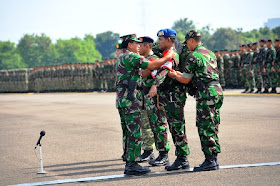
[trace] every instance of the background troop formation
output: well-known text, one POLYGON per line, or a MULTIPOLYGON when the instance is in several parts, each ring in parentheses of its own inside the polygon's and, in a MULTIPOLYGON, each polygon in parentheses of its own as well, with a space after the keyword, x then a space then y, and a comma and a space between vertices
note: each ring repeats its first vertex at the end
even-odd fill
POLYGON ((262 39, 257 42, 246 44, 240 45, 240 50, 233 50, 229 51, 225 49, 218 51, 216 49, 215 53, 218 63, 221 78, 220 81, 222 86, 228 88, 241 88, 245 87, 244 93, 276 93, 276 87, 280 85, 280 39, 275 39, 273 47, 273 41, 269 39, 268 40, 262 39))
POLYGON ((38 67, 31 69, 0 70, 0 92, 38 92, 79 91, 115 91, 115 82, 116 76, 115 69, 116 59, 111 59, 109 60, 104 60, 104 62, 87 63, 75 64, 67 64, 52 66, 46 66, 38 67))

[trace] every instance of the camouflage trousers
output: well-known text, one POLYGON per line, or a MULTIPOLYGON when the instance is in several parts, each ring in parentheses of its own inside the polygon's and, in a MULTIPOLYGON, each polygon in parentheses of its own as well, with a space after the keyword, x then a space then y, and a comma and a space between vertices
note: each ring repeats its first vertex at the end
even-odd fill
POLYGON ((254 73, 253 69, 250 73, 250 66, 247 64, 245 64, 243 68, 243 77, 245 85, 244 84, 245 88, 254 89, 255 87, 255 80, 254 73))
POLYGON ((155 145, 157 150, 160 151, 168 151, 170 150, 170 146, 168 138, 168 133, 167 135, 168 129, 168 125, 164 109, 160 110, 158 109, 157 104, 157 96, 153 97, 155 98, 150 98, 148 94, 145 94, 144 98, 145 102, 145 105, 148 116, 150 122, 150 126, 153 133, 155 145))
POLYGON ((230 71, 230 75, 229 73, 230 78, 229 78, 231 82, 230 84, 236 86, 238 85, 238 70, 235 68, 231 68, 230 71))
POLYGON ((270 66, 266 68, 266 73, 262 72, 264 73, 262 73, 263 79, 264 88, 269 89, 270 87, 275 88, 277 87, 278 81, 276 68, 274 72, 271 72, 271 68, 270 66))
POLYGON ((143 140, 142 149, 148 151, 149 151, 153 150, 154 142, 154 134, 151 128, 151 127, 147 111, 145 110, 147 109, 143 109, 142 111, 141 109, 141 118, 143 126, 142 129, 142 142, 143 140))
POLYGON ((124 155, 127 161, 132 162, 141 160, 140 159, 141 150, 142 142, 142 135, 141 130, 142 126, 141 117, 141 113, 139 108, 118 108, 119 113, 120 117, 122 130, 123 134, 123 149, 124 155))
POLYGON ((255 80, 256 88, 261 89, 263 85, 262 86, 263 83, 261 71, 261 68, 260 67, 255 65, 254 68, 254 74, 255 80))
POLYGON ((185 102, 186 98, 185 91, 183 91, 179 93, 169 94, 169 92, 165 92, 163 95, 163 99, 165 104, 166 115, 168 124, 169 124, 169 128, 172 136, 173 142, 176 148, 175 153, 175 155, 179 157, 186 156, 190 154, 190 150, 185 130, 185 125, 184 110, 185 102))
POLYGON ((215 86, 211 86, 201 93, 200 90, 197 94, 196 103, 196 125, 198 129, 198 133, 200 138, 202 150, 203 151, 205 155, 211 155, 214 153, 220 153, 221 151, 218 135, 219 130, 218 130, 220 122, 220 109, 223 103, 223 95, 221 85, 213 85, 215 86))

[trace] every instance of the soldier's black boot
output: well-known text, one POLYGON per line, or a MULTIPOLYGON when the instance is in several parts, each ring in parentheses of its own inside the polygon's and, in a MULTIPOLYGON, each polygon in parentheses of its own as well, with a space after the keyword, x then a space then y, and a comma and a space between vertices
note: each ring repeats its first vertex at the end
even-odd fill
POLYGON ((276 91, 276 87, 272 88, 273 89, 269 92, 272 93, 278 93, 276 91))
POLYGON ((168 156, 168 151, 161 151, 160 150, 159 155, 155 160, 149 161, 149 164, 153 166, 161 166, 170 165, 170 164, 168 156))
POLYGON ((195 172, 204 171, 208 171, 215 170, 219 169, 218 161, 217 160, 217 156, 215 155, 210 155, 212 156, 207 155, 204 157, 206 157, 204 162, 198 166, 195 166, 193 170, 195 172))
POLYGON ((269 93, 268 89, 266 87, 265 90, 261 93, 269 93))
POLYGON ((125 152, 121 157, 124 162, 126 161, 125 152))
POLYGON ((188 156, 185 156, 181 157, 177 157, 173 164, 171 166, 167 166, 164 168, 168 171, 170 171, 182 169, 188 169, 190 168, 189 163, 187 157, 188 156))
POLYGON ((247 88, 242 92, 240 93, 245 93, 250 89, 247 88))
POLYGON ((254 93, 261 93, 261 88, 258 88, 256 92, 254 93))
POLYGON ((146 174, 150 172, 152 171, 147 167, 143 167, 141 166, 136 162, 126 162, 124 174, 129 175, 137 175, 135 176, 140 175, 146 174))
POLYGON ((252 89, 248 92, 250 93, 254 93, 254 89, 252 89))
POLYGON ((144 150, 144 153, 141 155, 139 163, 140 162, 145 162, 150 161, 155 159, 155 158, 154 154, 152 150, 148 151, 144 150))

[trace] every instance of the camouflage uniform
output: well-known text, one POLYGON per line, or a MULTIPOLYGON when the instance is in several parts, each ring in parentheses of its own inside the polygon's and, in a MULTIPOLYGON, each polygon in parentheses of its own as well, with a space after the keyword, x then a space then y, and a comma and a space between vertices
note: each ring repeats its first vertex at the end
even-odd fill
POLYGON ((276 53, 275 66, 277 67, 276 71, 278 72, 278 87, 280 84, 280 47, 276 47, 278 48, 274 48, 276 49, 276 53))
POLYGON ((247 79, 247 70, 249 65, 246 60, 247 54, 247 52, 245 51, 241 54, 240 59, 241 67, 240 65, 241 79, 242 85, 246 86, 245 87, 245 89, 249 89, 249 83, 247 79))
MULTIPOLYGON (((151 75, 149 75, 149 76, 143 79, 143 88, 144 104, 144 108, 141 112, 143 127, 143 138, 142 136, 143 142, 143 150, 149 151, 153 150, 153 145, 156 140, 156 146, 157 150, 162 149, 164 149, 164 143, 162 148, 159 144, 163 144, 161 142, 162 137, 158 135, 162 135, 160 128, 162 122, 161 121, 166 117, 162 118, 160 112, 165 112, 163 111, 158 110, 156 105, 152 97, 151 99, 148 93, 153 83, 153 79, 151 75)), ((151 61, 159 58, 151 52, 146 57, 147 59, 151 61)))
POLYGON ((202 147, 202 150, 206 156, 214 154, 221 152, 218 135, 218 129, 220 122, 220 109, 223 103, 223 91, 221 86, 219 82, 219 73, 215 56, 212 52, 200 45, 198 45, 194 50, 191 55, 188 56, 187 63, 183 76, 185 78, 192 79, 192 81, 196 81, 198 86, 198 90, 196 96, 196 103, 197 115, 196 126, 198 127, 198 131, 202 147))
POLYGON ((221 78, 220 79, 220 83, 222 87, 225 87, 226 83, 225 81, 224 70, 224 61, 222 56, 220 55, 217 59, 217 61, 218 65, 221 78))
POLYGON ((254 90, 255 86, 255 82, 254 71, 252 64, 253 60, 253 52, 251 51, 247 53, 246 60, 246 64, 244 64, 246 76, 246 81, 248 85, 249 89, 254 90))
POLYGON ((271 46, 271 47, 267 49, 265 60, 264 67, 266 69, 266 73, 264 73, 264 87, 265 89, 269 89, 270 87, 275 88, 276 88, 277 84, 277 77, 276 70, 273 72, 271 72, 271 68, 276 57, 276 53, 275 49, 271 46))
POLYGON ((136 88, 133 93, 134 98, 130 99, 128 96, 128 88, 125 82, 126 81, 130 82, 135 81, 139 87, 142 81, 139 72, 140 68, 142 69, 147 69, 148 63, 144 58, 139 55, 127 50, 118 57, 117 64, 117 76, 116 87, 117 85, 116 94, 116 106, 119 112, 120 117, 121 121, 121 125, 123 130, 123 145, 126 161, 130 162, 139 161, 140 153, 141 153, 142 137, 141 129, 142 125, 141 118, 141 108, 142 104, 141 95, 141 91, 136 88), (139 97, 141 99, 135 99, 139 97))
POLYGON ((228 87, 229 86, 231 82, 230 81, 230 55, 227 53, 223 55, 224 69, 225 87, 226 86, 228 87))
MULTIPOLYGON (((176 150, 175 155, 179 157, 185 156, 189 155, 190 151, 189 149, 187 137, 185 133, 185 127, 184 108, 186 100, 186 90, 185 85, 174 80, 167 76, 169 70, 165 69, 161 69, 158 73, 155 78, 154 84, 157 85, 159 92, 159 98, 160 104, 164 107, 166 114, 167 121, 169 125, 169 127, 176 150)), ((176 52, 175 56, 176 60, 173 59, 173 69, 179 71, 179 56, 176 52)))
POLYGON ((253 56, 252 65, 254 70, 255 84, 257 89, 260 90, 262 89, 262 81, 261 66, 260 53, 261 53, 259 49, 257 49, 256 51, 255 49, 253 56))

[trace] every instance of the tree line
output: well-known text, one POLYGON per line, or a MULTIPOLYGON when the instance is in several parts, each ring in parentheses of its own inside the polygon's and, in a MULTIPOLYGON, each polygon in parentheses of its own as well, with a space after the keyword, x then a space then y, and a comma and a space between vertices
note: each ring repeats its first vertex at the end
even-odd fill
MULTIPOLYGON (((58 39, 54 44, 49 37, 44 34, 39 35, 33 34, 25 34, 19 41, 17 45, 15 43, 8 41, 0 41, 0 70, 4 69, 27 68, 32 68, 37 66, 58 65, 68 63, 92 63, 106 59, 116 57, 115 50, 115 46, 119 38, 119 34, 111 31, 108 31, 98 34, 94 37, 93 35, 87 34, 82 38, 75 37, 70 39, 58 39)), ((201 29, 203 37, 203 44, 208 48, 212 50, 217 49, 234 49, 238 48, 240 44, 255 42, 262 38, 269 39, 273 39, 280 38, 280 25, 272 30, 267 27, 250 30, 252 31, 243 32, 241 28, 235 30, 231 28, 219 28, 215 30, 211 29, 208 25, 201 29)), ((177 31, 177 42, 183 42, 187 31, 197 28, 196 27, 193 22, 187 18, 183 18, 174 22, 172 28, 177 31)))

